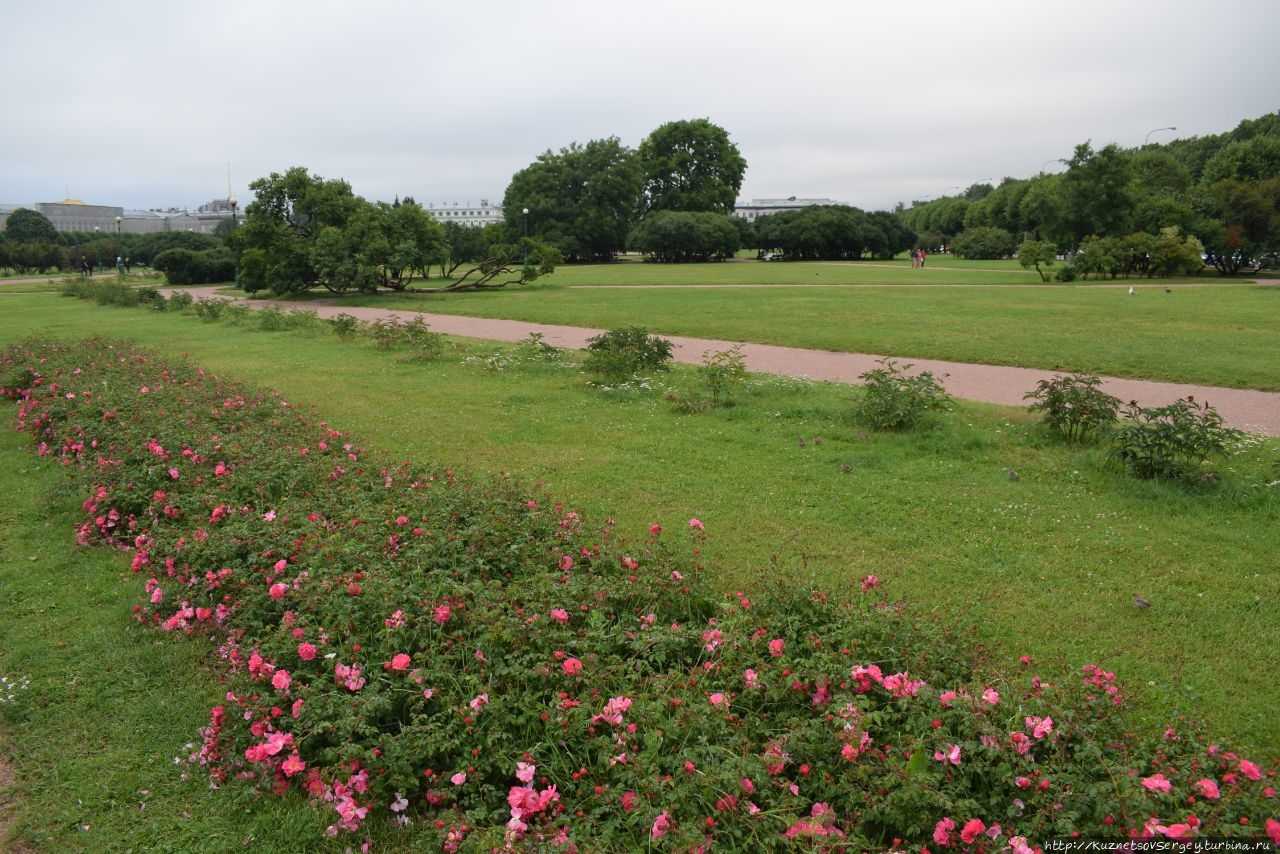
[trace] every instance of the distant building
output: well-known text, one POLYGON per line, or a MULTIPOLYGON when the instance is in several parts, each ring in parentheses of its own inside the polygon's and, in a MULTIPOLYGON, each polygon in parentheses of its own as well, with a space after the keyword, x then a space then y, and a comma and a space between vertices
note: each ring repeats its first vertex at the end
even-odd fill
POLYGON ((204 234, 213 234, 219 224, 234 215, 230 200, 214 200, 191 212, 175 208, 165 209, 137 210, 116 206, 87 204, 80 200, 66 199, 60 202, 41 202, 29 205, 0 204, 0 229, 14 210, 24 207, 43 214, 59 232, 142 233, 173 231, 187 231, 204 234))
POLYGON ((810 206, 821 205, 836 205, 840 203, 830 199, 822 198, 798 198, 793 196, 783 199, 753 199, 750 204, 739 203, 735 207, 733 215, 754 222, 757 218, 782 211, 797 210, 810 206))
POLYGON ((492 205, 485 199, 478 205, 453 203, 436 205, 431 202, 424 206, 425 211, 436 220, 442 222, 455 222, 462 225, 483 227, 492 224, 498 224, 505 221, 504 211, 501 206, 492 205))

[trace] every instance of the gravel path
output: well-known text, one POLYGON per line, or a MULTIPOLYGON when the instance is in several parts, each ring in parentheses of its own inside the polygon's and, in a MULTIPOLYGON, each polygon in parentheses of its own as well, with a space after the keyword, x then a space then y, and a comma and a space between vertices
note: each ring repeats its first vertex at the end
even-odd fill
MULTIPOLYGON (((1230 427, 1271 436, 1280 436, 1280 393, 1103 377, 1103 389, 1123 401, 1136 401, 1143 406, 1162 406, 1187 396, 1212 405, 1230 427)), ((542 334, 544 343, 563 348, 584 349, 588 339, 603 331, 597 329, 407 311, 393 311, 371 307, 342 307, 315 300, 302 303, 270 303, 282 309, 305 308, 325 319, 345 313, 366 321, 393 316, 406 320, 420 314, 432 331, 463 337, 509 342, 521 341, 534 332, 542 334)), ((953 397, 993 404, 1022 407, 1028 405, 1023 395, 1053 372, 1039 369, 958 363, 924 359, 902 359, 901 364, 912 364, 912 372, 931 371, 953 397)), ((877 367, 875 355, 808 350, 744 342, 742 349, 746 366, 751 371, 855 384, 860 374, 877 367)), ((676 361, 699 365, 705 353, 727 350, 737 342, 663 335, 672 342, 676 361)), ((185 289, 197 298, 218 296, 216 287, 185 289)), ((263 303, 240 300, 259 308, 263 303)))

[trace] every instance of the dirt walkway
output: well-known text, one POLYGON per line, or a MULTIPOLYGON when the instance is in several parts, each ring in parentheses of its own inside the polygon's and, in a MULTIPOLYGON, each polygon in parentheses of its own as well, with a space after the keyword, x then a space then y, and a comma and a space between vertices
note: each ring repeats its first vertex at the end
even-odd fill
MULTIPOLYGON (((1270 436, 1280 436, 1280 393, 1103 377, 1103 389, 1125 402, 1133 400, 1144 406, 1162 406, 1189 395, 1214 406, 1228 426, 1270 436)), ((371 307, 342 307, 314 300, 303 303, 270 303, 282 309, 301 308, 315 311, 324 319, 345 313, 366 321, 391 316, 406 320, 420 314, 433 331, 463 337, 517 343, 536 331, 551 346, 574 349, 585 349, 587 340, 603 330, 565 326, 406 311, 393 311, 371 307)), ((957 363, 923 359, 902 359, 902 364, 912 364, 912 371, 931 371, 954 397, 993 404, 1022 407, 1027 405, 1023 395, 1053 372, 1039 369, 957 363)), ((751 343, 741 344, 747 368, 751 371, 854 384, 858 382, 859 375, 877 366, 875 355, 809 350, 751 343)), ((705 353, 727 350, 737 342, 663 335, 674 344, 675 360, 699 365, 705 353)), ((197 298, 220 296, 216 287, 185 289, 197 298)), ((263 303, 240 300, 259 308, 263 303)))

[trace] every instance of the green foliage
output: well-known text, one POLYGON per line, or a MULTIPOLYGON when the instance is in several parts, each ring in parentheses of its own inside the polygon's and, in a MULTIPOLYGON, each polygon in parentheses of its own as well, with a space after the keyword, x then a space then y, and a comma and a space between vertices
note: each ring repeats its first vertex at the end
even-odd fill
POLYGON ((647 213, 661 210, 695 212, 732 213, 748 165, 726 130, 704 119, 667 122, 656 129, 640 144, 637 155, 642 177, 641 210, 647 213))
POLYGON ((863 388, 856 399, 855 414, 858 420, 877 430, 898 431, 914 428, 931 412, 944 411, 949 408, 950 397, 929 370, 912 376, 904 372, 913 366, 909 364, 901 366, 891 358, 876 360, 880 366, 858 376, 863 382, 863 388))
POLYGON ((547 150, 532 164, 514 175, 504 195, 503 205, 506 218, 507 245, 529 235, 554 248, 569 262, 610 261, 625 248, 626 237, 635 217, 640 190, 641 175, 635 154, 615 137, 580 145, 575 142, 555 153, 547 150))
POLYGON ((192 294, 186 291, 179 290, 172 293, 167 302, 167 310, 175 312, 184 312, 194 304, 194 298, 192 294))
POLYGON ((672 393, 667 397, 677 411, 688 413, 706 412, 712 409, 733 406, 735 395, 748 376, 741 345, 736 345, 727 350, 703 353, 702 363, 696 368, 696 375, 699 382, 699 392, 686 395, 672 393))
POLYGON ((1024 268, 1034 267, 1042 282, 1049 282, 1049 274, 1045 271, 1056 263, 1057 257, 1057 246, 1051 242, 1045 241, 1026 240, 1019 246, 1016 253, 1020 264, 1024 268), (1041 269, 1042 265, 1047 269, 1041 269))
POLYGON ((20 207, 8 214, 5 224, 4 235, 7 240, 13 243, 43 243, 56 244, 59 239, 58 232, 50 220, 44 215, 34 210, 20 207))
POLYGON ((628 249, 646 254, 649 260, 674 263, 721 261, 734 256, 740 247, 740 232, 729 215, 705 212, 655 211, 644 217, 627 238, 628 249))
POLYGON ((747 372, 741 345, 736 345, 727 350, 704 353, 702 363, 698 368, 698 375, 707 389, 714 406, 731 405, 733 396, 746 378, 747 372))
POLYGON ((1102 390, 1100 377, 1082 373, 1075 373, 1038 381, 1036 390, 1027 393, 1024 398, 1036 401, 1029 406, 1030 412, 1041 412, 1041 422, 1068 441, 1078 443, 1090 436, 1097 437, 1103 436, 1114 426, 1120 403, 1118 399, 1102 390))
POLYGON ((584 363, 585 370, 596 375, 602 382, 613 383, 624 382, 636 376, 667 369, 668 363, 672 358, 672 345, 670 341, 650 334, 642 327, 630 326, 610 330, 587 340, 588 354, 584 363))
MULTIPOLYGON (((507 479, 483 481, 378 457, 326 422, 319 424, 271 393, 245 388, 187 363, 170 364, 117 342, 27 342, 4 353, 5 392, 18 400, 19 423, 76 481, 79 542, 130 551, 139 622, 207 651, 213 705, 180 765, 219 788, 208 804, 252 817, 306 813, 293 847, 320 847, 326 832, 346 844, 366 833, 409 850, 514 845, 536 850, 558 836, 584 850, 643 850, 662 837, 664 846, 789 851, 816 841, 867 851, 917 847, 1002 825, 981 840, 1014 848, 1058 836, 1127 836, 1185 825, 1193 808, 1202 835, 1250 835, 1273 814, 1268 766, 1215 746, 1197 723, 1178 718, 1154 731, 1132 719, 1121 680, 1100 666, 1015 665, 985 657, 969 635, 883 597, 875 575, 843 598, 784 578, 748 596, 715 592, 700 561, 708 539, 698 519, 624 546, 613 530, 507 479)), ((13 680, 18 713, 41 719, 77 695, 62 672, 28 703, 26 680, 13 680)), ((112 681, 134 677, 134 661, 112 681)), ((89 833, 78 810, 75 833, 89 833)), ((103 568, 117 589, 120 572, 103 568)))
POLYGON ((784 211, 760 218, 756 224, 756 243, 760 248, 780 250, 790 260, 859 260, 867 254, 880 259, 890 258, 909 247, 916 235, 897 218, 879 213, 869 215, 860 209, 843 205, 814 205, 798 210, 784 211))
POLYGON ((177 285, 219 283, 232 281, 235 277, 236 264, 234 256, 226 249, 220 248, 198 251, 179 248, 164 250, 152 260, 152 266, 160 272, 164 273, 169 284, 177 285))
POLYGON ((344 312, 330 319, 330 323, 333 329, 339 338, 344 341, 352 340, 359 332, 361 327, 361 322, 354 316, 344 312))
POLYGON ((1163 407, 1143 407, 1131 402, 1124 413, 1122 422, 1111 438, 1110 458, 1121 464, 1127 472, 1139 478, 1174 481, 1190 484, 1210 484, 1218 482, 1220 476, 1205 465, 1211 457, 1227 457, 1233 444, 1243 437, 1241 431, 1225 427, 1219 413, 1207 403, 1198 404, 1190 396, 1163 407))
POLYGON ((987 226, 967 227, 952 239, 951 250, 955 257, 976 260, 992 260, 1006 258, 1015 253, 1015 243, 1013 235, 1002 228, 987 226))

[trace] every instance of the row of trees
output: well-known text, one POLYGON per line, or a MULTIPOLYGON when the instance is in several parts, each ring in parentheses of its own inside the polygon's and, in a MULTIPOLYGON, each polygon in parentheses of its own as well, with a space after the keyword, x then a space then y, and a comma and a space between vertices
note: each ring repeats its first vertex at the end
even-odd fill
POLYGON ((528 282, 552 270, 561 259, 555 248, 531 239, 510 240, 496 230, 487 237, 478 230, 446 229, 410 197, 390 203, 368 201, 354 194, 346 181, 310 175, 304 167, 294 167, 283 174, 275 173, 250 183, 256 200, 247 207, 244 224, 231 235, 228 243, 239 256, 239 285, 250 293, 266 290, 283 295, 320 287, 335 292, 375 292, 379 290, 430 292, 501 287, 511 283, 528 282), (437 287, 415 287, 414 281, 428 279, 433 265, 455 277, 437 287), (474 266, 460 275, 455 275, 458 266, 471 261, 474 266))
POLYGON ((78 270, 84 262, 94 268, 114 268, 116 257, 129 258, 131 264, 149 265, 164 252, 177 249, 196 251, 211 250, 224 244, 220 237, 189 232, 154 232, 145 234, 80 232, 59 232, 47 217, 35 210, 20 208, 10 214, 0 235, 0 268, 9 268, 20 274, 78 270))
POLYGON ((961 195, 872 214, 844 205, 819 206, 762 217, 753 224, 731 216, 747 164, 725 130, 705 119, 670 122, 654 130, 634 151, 613 137, 546 152, 513 176, 504 196, 505 223, 480 229, 437 222, 409 197, 389 204, 356 197, 347 181, 317 177, 299 167, 255 181, 243 225, 216 238, 186 233, 104 236, 58 234, 38 212, 19 210, 10 216, 0 248, 0 264, 23 270, 75 268, 82 258, 110 263, 118 254, 146 264, 177 248, 200 256, 168 256, 193 276, 225 269, 225 251, 231 250, 245 290, 289 293, 320 286, 333 291, 438 290, 490 287, 531 280, 561 261, 606 262, 628 249, 668 262, 723 260, 746 246, 796 259, 888 258, 913 246, 948 247, 964 258, 998 258, 1018 254, 1032 259, 1078 253, 1090 236, 1105 240, 1111 260, 1079 265, 1080 274, 1163 270, 1169 265, 1153 256, 1138 265, 1133 247, 1170 244, 1169 228, 1177 228, 1178 256, 1186 268, 1193 248, 1223 273, 1235 273, 1280 248, 1280 120, 1272 113, 1225 134, 1127 150, 1111 144, 1096 151, 1088 141, 1076 147, 1064 173, 972 185, 961 195), (426 287, 435 267, 449 282, 426 287))
MULTIPOLYGON (((669 122, 656 129, 633 151, 615 137, 572 144, 555 152, 548 150, 512 177, 503 200, 508 228, 519 233, 527 226, 531 234, 559 249, 569 262, 610 261, 628 247, 628 238, 645 217, 661 212, 708 213, 727 217, 732 211, 746 171, 746 162, 724 129, 704 119, 669 122), (524 210, 534 212, 526 221, 524 210)), ((636 233, 642 245, 650 246, 657 226, 651 224, 636 233)), ((722 244, 709 245, 693 254, 713 256, 723 251, 722 244)), ((658 255, 681 254, 686 250, 673 248, 658 255)))
POLYGON ((1236 273, 1280 248, 1280 117, 1273 113, 1255 120, 1246 120, 1229 133, 1125 150, 1114 144, 1095 150, 1089 141, 1077 146, 1064 172, 1023 179, 1006 178, 998 187, 976 183, 959 196, 947 197, 900 210, 904 223, 919 234, 922 245, 933 248, 947 246, 965 257, 1006 257, 1025 238, 1051 242, 1059 252, 1075 251, 1089 235, 1122 239, 1133 234, 1157 235, 1171 226, 1203 243, 1206 260, 1224 274, 1236 273))

